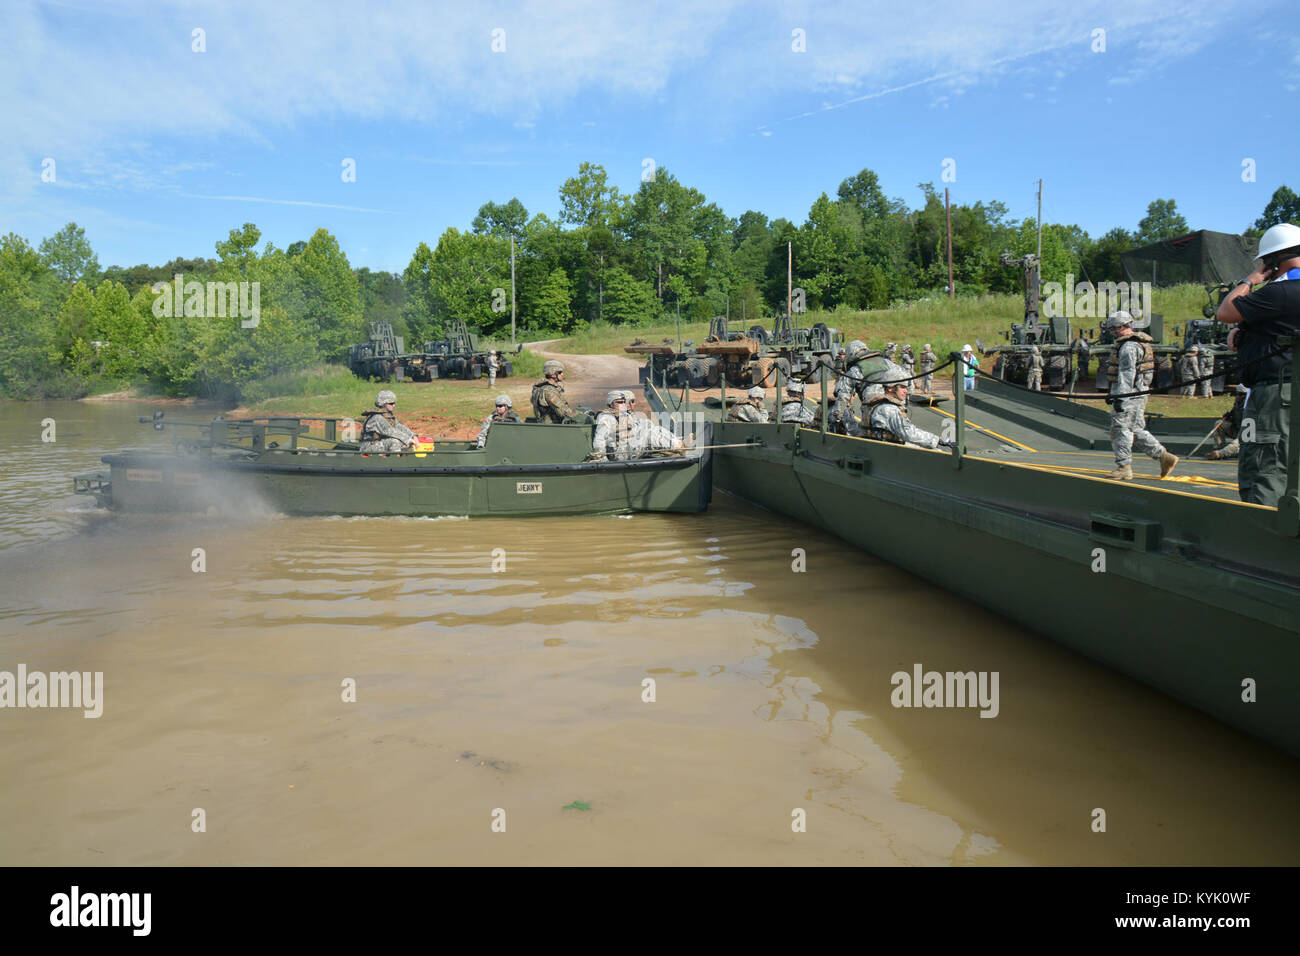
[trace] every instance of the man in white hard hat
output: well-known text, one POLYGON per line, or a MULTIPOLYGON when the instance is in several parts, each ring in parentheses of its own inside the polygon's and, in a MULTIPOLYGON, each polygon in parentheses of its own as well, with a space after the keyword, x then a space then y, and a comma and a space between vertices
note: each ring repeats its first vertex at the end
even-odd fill
POLYGON ((961 361, 963 377, 963 390, 973 390, 975 386, 976 370, 978 366, 978 360, 974 357, 972 348, 968 343, 962 346, 961 361))
POLYGON ((1166 450, 1145 427, 1144 413, 1149 396, 1141 393, 1149 389, 1154 377, 1155 359, 1151 336, 1132 329, 1133 317, 1129 312, 1120 310, 1111 314, 1108 321, 1115 334, 1117 344, 1108 371, 1112 407, 1110 434, 1117 467, 1108 476, 1117 480, 1132 480, 1134 476, 1131 465, 1134 447, 1160 462, 1160 477, 1165 478, 1180 459, 1166 450))
POLYGON ((1239 493, 1243 501, 1276 507, 1285 492, 1290 404, 1292 397, 1292 353, 1289 347, 1276 355, 1278 335, 1300 336, 1300 227, 1286 222, 1269 228, 1260 239, 1257 256, 1261 264, 1237 284, 1221 301, 1216 317, 1222 322, 1239 325, 1229 333, 1228 346, 1237 351, 1241 382, 1249 389, 1242 413, 1238 473, 1239 493))

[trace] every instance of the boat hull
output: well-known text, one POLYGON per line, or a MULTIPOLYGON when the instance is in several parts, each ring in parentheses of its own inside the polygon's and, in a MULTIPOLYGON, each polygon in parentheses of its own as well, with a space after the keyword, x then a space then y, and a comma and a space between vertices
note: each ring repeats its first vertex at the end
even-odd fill
POLYGON ((862 549, 1300 757, 1300 541, 1276 532, 1276 510, 967 457, 957 469, 949 454, 781 426, 717 425, 719 443, 760 443, 721 452, 715 466, 716 486, 764 507, 831 532, 862 549))
MULTIPOLYGON (((591 446, 590 426, 501 425, 493 427, 483 450, 468 442, 440 442, 435 452, 368 456, 349 449, 262 448, 242 455, 237 447, 223 455, 126 452, 102 458, 111 470, 109 476, 80 476, 74 483, 78 491, 96 495, 106 507, 127 512, 187 512, 264 510, 293 515, 521 516, 534 515, 613 514, 636 512, 700 512, 707 508, 712 492, 712 451, 705 449, 680 456, 624 461, 583 461, 591 446)), ((708 445, 708 432, 698 435, 698 444, 708 445)))

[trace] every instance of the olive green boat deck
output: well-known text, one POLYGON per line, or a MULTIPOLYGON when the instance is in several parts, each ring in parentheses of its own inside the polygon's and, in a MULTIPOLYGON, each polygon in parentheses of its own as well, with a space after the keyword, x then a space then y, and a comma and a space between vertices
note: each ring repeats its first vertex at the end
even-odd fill
MULTIPOLYGON (((966 417, 965 443, 968 454, 990 459, 1026 464, 1057 472, 1104 479, 1116 465, 1107 440, 1103 448, 1089 450, 979 409, 969 408, 966 417)), ((1135 453, 1133 459, 1134 482, 1162 490, 1195 494, 1231 501, 1239 501, 1236 460, 1209 460, 1201 457, 1214 446, 1212 440, 1202 447, 1195 458, 1182 457, 1172 473, 1165 479, 1159 479, 1159 463, 1143 454, 1135 453)), ((932 407, 912 407, 908 416, 919 427, 940 435, 945 422, 953 422, 952 403, 932 407)))

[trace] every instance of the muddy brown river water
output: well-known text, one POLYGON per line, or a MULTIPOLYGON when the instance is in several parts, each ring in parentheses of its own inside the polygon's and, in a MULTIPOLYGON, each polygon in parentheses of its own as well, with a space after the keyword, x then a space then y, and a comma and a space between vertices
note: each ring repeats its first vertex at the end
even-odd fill
MULTIPOLYGON (((81 709, 0 708, 0 862, 8 864, 1187 864, 1300 862, 1300 763, 825 535, 720 494, 706 515, 476 520, 289 518, 248 508, 223 517, 110 515, 71 494, 71 475, 96 469, 101 453, 170 439, 133 423, 152 408, 122 403, 0 403, 0 670, 103 672, 102 717, 85 718, 81 709), (894 708, 891 674, 926 669, 999 673, 997 717, 967 708, 894 708), (57 421, 57 441, 41 442, 43 418, 57 421), (792 570, 792 550, 804 549, 806 572, 792 570), (192 570, 201 547, 206 571, 192 570)), ((1033 569, 1007 569, 1007 587, 1030 587, 1033 569)), ((168 418, 202 418, 199 412, 168 409, 168 418)))

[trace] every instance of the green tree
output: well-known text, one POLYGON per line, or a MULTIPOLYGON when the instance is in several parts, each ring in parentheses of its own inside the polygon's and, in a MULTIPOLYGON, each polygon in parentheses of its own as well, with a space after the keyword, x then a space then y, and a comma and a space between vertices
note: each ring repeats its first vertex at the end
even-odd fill
POLYGON ((509 324, 508 298, 502 312, 494 311, 493 305, 509 294, 509 243, 494 236, 463 232, 453 227, 446 230, 432 253, 422 242, 403 276, 410 294, 407 311, 409 331, 420 341, 441 337, 451 320, 456 317, 490 335, 509 324))
POLYGON ((299 254, 288 256, 299 284, 303 310, 300 316, 314 329, 321 354, 328 359, 342 360, 349 345, 364 338, 358 280, 336 238, 325 229, 318 229, 299 254))
POLYGON ((603 314, 605 321, 620 325, 631 325, 644 324, 659 315, 659 305, 652 286, 647 282, 636 279, 619 266, 608 269, 606 275, 603 314))
POLYGON ((59 364, 60 351, 56 343, 56 313, 58 301, 67 291, 39 254, 20 236, 10 233, 0 238, 0 397, 38 398, 57 393, 62 374, 59 364))
POLYGON ((39 249, 42 260, 69 289, 77 282, 91 283, 97 278, 99 271, 98 259, 86 237, 84 230, 71 221, 54 235, 41 241, 39 249))
POLYGON ((1122 227, 1114 227, 1094 242, 1090 244, 1082 260, 1083 277, 1094 283, 1123 281, 1125 275, 1120 259, 1122 253, 1134 248, 1135 243, 1133 235, 1122 227))
POLYGON ((540 328, 564 332, 573 331, 573 318, 571 308, 570 286, 567 274, 561 269, 555 269, 549 275, 542 286, 534 313, 540 328))
POLYGON ((859 207, 868 220, 881 218, 889 213, 889 204, 880 186, 877 174, 865 167, 856 174, 843 180, 840 185, 837 193, 839 201, 846 204, 851 203, 859 207))
POLYGON ((1187 221, 1176 209, 1176 202, 1171 199, 1155 199, 1148 205, 1147 214, 1138 224, 1135 239, 1138 245, 1148 244, 1164 240, 1172 239, 1190 232, 1187 221))
MULTIPOLYGON (((1068 273, 1074 273, 1077 283, 1080 272, 1077 261, 1069 246, 1069 237, 1066 229, 1057 224, 1044 224, 1042 232, 1042 256, 1040 264, 1041 280, 1045 282, 1064 282, 1068 273)), ((1017 257, 1037 251, 1037 224, 1033 218, 1026 218, 1020 224, 1010 251, 1017 257)), ((1023 272, 1017 267, 1006 272, 1013 277, 1015 290, 1023 290, 1023 272)))
POLYGON ((482 205, 471 225, 472 232, 479 234, 487 234, 498 238, 509 239, 512 235, 517 239, 522 236, 528 220, 528 212, 518 198, 513 198, 504 204, 489 202, 482 205))
POLYGON ((1276 189, 1261 215, 1254 223, 1254 230, 1261 233, 1274 225, 1282 223, 1300 224, 1300 197, 1285 184, 1276 189))
POLYGON ((580 164, 578 175, 567 179, 560 189, 561 208, 560 221, 576 225, 609 225, 620 218, 626 201, 617 188, 609 185, 606 171, 602 165, 584 162, 580 164))

